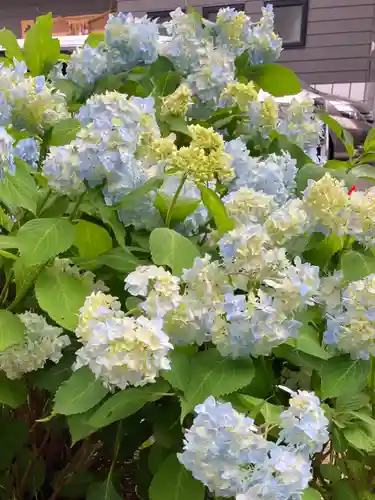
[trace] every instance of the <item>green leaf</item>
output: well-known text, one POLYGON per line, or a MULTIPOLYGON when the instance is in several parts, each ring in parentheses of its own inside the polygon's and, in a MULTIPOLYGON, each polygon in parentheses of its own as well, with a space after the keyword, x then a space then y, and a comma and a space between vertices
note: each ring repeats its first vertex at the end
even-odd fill
POLYGON ((65 145, 69 143, 75 139, 78 132, 81 128, 81 124, 79 120, 73 118, 69 118, 64 120, 59 121, 52 129, 51 137, 49 141, 49 146, 60 146, 65 145))
POLYGON ((257 411, 254 417, 256 417, 258 413, 261 413, 265 421, 269 425, 280 425, 280 415, 284 408, 267 402, 267 401, 247 395, 243 394, 236 394, 235 397, 244 408, 248 410, 253 410, 255 407, 257 411))
POLYGON ((0 235, 0 249, 14 249, 18 248, 18 242, 16 237, 12 236, 0 235))
POLYGON ((1 443, 0 452, 0 470, 6 468, 10 467, 13 459, 24 446, 28 440, 28 429, 26 423, 21 421, 4 417, 0 417, 0 439, 1 443))
POLYGON ((198 404, 203 402, 210 395, 217 397, 234 392, 244 387, 250 383, 254 376, 254 368, 251 359, 239 359, 235 360, 222 357, 216 349, 209 349, 205 351, 198 352, 191 362, 190 372, 191 374, 189 383, 185 391, 182 407, 181 420, 198 404))
POLYGON ((52 27, 53 23, 52 14, 50 13, 43 16, 37 17, 36 22, 27 33, 24 45, 24 57, 28 68, 32 76, 36 76, 46 74, 51 70, 58 60, 60 55, 60 44, 58 39, 52 38, 52 27))
POLYGON ((93 407, 101 401, 108 394, 108 389, 104 387, 101 381, 95 378, 95 376, 88 368, 84 367, 73 373, 71 377, 59 387, 56 393, 54 401, 54 414, 72 415, 85 412, 93 407))
POLYGON ((124 225, 118 220, 117 212, 113 211, 111 207, 107 206, 104 202, 102 194, 96 190, 89 190, 87 194, 85 199, 89 202, 95 213, 97 213, 104 223, 108 224, 113 231, 115 237, 120 246, 125 247, 125 237, 126 235, 124 225))
POLYGON ((15 284, 16 284, 16 294, 15 298, 16 302, 24 293, 33 284, 39 272, 39 266, 29 267, 26 266, 22 259, 18 259, 14 264, 13 268, 15 284))
POLYGON ((32 220, 24 224, 18 232, 17 235, 21 257, 26 266, 31 266, 45 263, 50 259, 67 250, 71 247, 74 242, 75 236, 75 232, 74 227, 69 220, 60 218, 43 218, 32 220))
POLYGON ((8 59, 13 63, 14 58, 19 61, 23 61, 23 56, 16 37, 13 32, 8 29, 3 28, 0 32, 0 44, 5 50, 5 54, 8 59))
POLYGON ((229 231, 233 229, 234 225, 233 221, 227 215, 225 207, 223 203, 217 194, 211 189, 204 186, 200 186, 200 190, 203 204, 205 205, 210 214, 213 218, 220 234, 222 235, 229 231))
MULTIPOLYGON (((371 152, 375 151, 375 128, 372 128, 368 133, 366 139, 364 143, 364 153, 367 154, 371 152)), ((1 38, 0 41, 1 43, 1 38)))
MULTIPOLYGON (((172 211, 171 220, 171 224, 174 225, 183 222, 189 215, 193 213, 200 204, 200 200, 196 200, 192 199, 190 200, 182 199, 178 198, 176 203, 172 211)), ((173 197, 164 195, 159 192, 156 196, 154 200, 154 205, 159 211, 163 217, 165 219, 172 201, 173 197)))
POLYGON ((341 472, 335 465, 328 463, 324 463, 320 465, 320 471, 323 477, 333 483, 338 482, 341 478, 341 472))
POLYGON ((165 179, 161 176, 157 176, 148 180, 139 187, 140 188, 135 189, 126 195, 121 202, 112 208, 116 209, 124 208, 128 206, 133 206, 137 204, 144 199, 144 196, 150 192, 157 190, 163 183, 165 179))
POLYGON ((303 491, 302 500, 322 500, 322 497, 320 493, 316 490, 312 488, 308 488, 303 491))
POLYGON ((25 333, 25 329, 24 325, 18 316, 6 310, 0 310, 0 352, 3 351, 9 347, 19 344, 23 342, 25 333))
POLYGON ((96 263, 100 266, 107 266, 118 271, 122 273, 128 273, 134 271, 137 267, 143 263, 138 259, 126 248, 117 247, 104 254, 100 256, 96 259, 96 263))
POLYGON ((104 228, 93 223, 81 219, 75 227, 75 240, 74 244, 77 248, 81 257, 94 258, 109 251, 112 247, 112 240, 109 234, 104 228))
POLYGON ((73 82, 69 80, 63 79, 59 79, 54 82, 54 86, 61 92, 66 96, 67 104, 71 104, 79 101, 82 93, 82 89, 78 85, 73 82))
POLYGON ((262 89, 275 97, 279 97, 287 95, 294 95, 301 92, 301 84, 295 73, 291 70, 278 64, 263 64, 259 65, 249 66, 244 73, 247 79, 254 82, 262 89))
POLYGON ((0 199, 9 207, 21 207, 26 209, 35 214, 37 206, 37 187, 28 167, 22 160, 15 156, 14 160, 16 165, 16 170, 14 176, 6 172, 4 180, 0 184, 0 199))
POLYGON ((311 263, 320 267, 323 268, 328 264, 333 256, 338 252, 342 250, 343 246, 343 239, 339 237, 334 234, 331 234, 321 241, 317 241, 314 245, 311 241, 308 243, 308 247, 312 247, 311 249, 307 250, 303 253, 303 257, 311 263))
POLYGON ((177 89, 181 82, 181 74, 175 71, 170 71, 159 76, 157 80, 155 80, 154 95, 161 96, 161 97, 170 95, 172 93, 177 89))
POLYGON ((344 130, 340 123, 325 111, 319 112, 319 117, 329 128, 331 132, 333 132, 342 143, 344 145, 350 159, 354 156, 355 152, 353 138, 350 133, 346 130, 344 130))
POLYGON ((94 32, 89 34, 85 42, 85 45, 88 45, 94 48, 98 46, 101 42, 104 42, 105 38, 105 34, 102 32, 94 32))
POLYGON ((311 355, 321 359, 326 360, 330 357, 328 353, 320 343, 319 339, 319 335, 317 331, 310 325, 305 324, 299 329, 295 344, 297 349, 311 355))
POLYGON ((122 500, 123 497, 119 495, 112 483, 109 475, 108 477, 104 482, 100 483, 95 483, 91 484, 87 492, 86 500, 122 500))
POLYGON ((353 361, 345 356, 330 358, 323 366, 321 373, 321 390, 323 399, 341 396, 347 394, 354 394, 362 390, 366 383, 366 380, 370 370, 370 363, 365 361, 353 361))
POLYGON ((351 164, 352 163, 339 160, 337 160, 331 159, 333 160, 328 160, 323 166, 323 168, 331 170, 339 169, 349 169, 351 168, 351 164))
POLYGON ((350 281, 356 281, 361 279, 375 272, 375 256, 371 256, 365 255, 355 251, 348 251, 343 254, 341 260, 341 266, 344 276, 345 280, 350 281))
POLYGON ((153 478, 149 490, 149 494, 150 500, 204 500, 205 496, 205 489, 202 483, 194 479, 191 474, 178 460, 176 454, 171 454, 160 466, 153 478))
POLYGON ((306 164, 298 171, 296 179, 297 189, 297 193, 302 193, 307 186, 310 179, 317 181, 323 177, 328 172, 331 176, 343 181, 348 188, 352 187, 356 182, 357 178, 349 173, 336 169, 326 169, 314 164, 306 164))
POLYGON ((363 393, 354 394, 344 395, 336 399, 336 409, 338 412, 345 411, 357 410, 369 405, 369 396, 363 393))
POLYGON ((190 376, 190 365, 191 357, 183 350, 178 348, 173 350, 169 356, 171 363, 171 370, 164 370, 162 373, 162 377, 169 382, 172 387, 179 390, 184 392, 187 388, 189 382, 190 376))
POLYGON ((47 365, 43 368, 31 374, 31 378, 34 385, 51 393, 55 393, 62 383, 66 381, 72 374, 72 366, 76 358, 70 353, 65 353, 57 364, 52 363, 47 365))
POLYGON ((0 403, 8 406, 12 408, 17 408, 22 405, 27 401, 27 389, 25 383, 22 379, 18 380, 11 380, 6 377, 1 371, 0 373, 0 403))
POLYGON ((90 285, 83 280, 64 272, 56 267, 51 267, 45 269, 39 276, 35 285, 35 293, 40 307, 57 323, 67 329, 73 331, 77 327, 79 309, 83 306, 86 298, 92 291, 90 285))
POLYGON ((150 384, 146 386, 138 388, 128 388, 119 392, 107 399, 107 400, 94 414, 88 421, 89 424, 97 429, 107 426, 114 422, 125 418, 135 413, 147 403, 152 401, 156 401, 162 397, 169 389, 169 385, 163 381, 159 381, 154 384, 150 384))
POLYGON ((172 62, 166 57, 163 56, 159 56, 155 62, 153 62, 149 68, 149 75, 156 80, 162 75, 171 71, 174 71, 174 67, 172 62))
POLYGON ((171 132, 177 132, 185 135, 191 137, 191 134, 188 128, 188 125, 184 117, 174 117, 170 116, 172 117, 165 117, 164 119, 167 124, 168 124, 170 131, 171 132))
POLYGON ((371 165, 364 164, 357 167, 356 167, 351 170, 351 174, 358 178, 373 181, 371 182, 375 181, 375 166, 371 165))
POLYGON ((150 248, 153 261, 156 265, 166 265, 171 268, 174 275, 182 275, 183 269, 187 269, 191 268, 195 259, 200 256, 199 250, 197 248, 191 241, 173 230, 166 228, 158 228, 153 230, 150 236, 150 248))
POLYGON ((306 368, 310 370, 314 370, 320 372, 324 364, 323 360, 307 354, 301 351, 297 351, 294 347, 286 344, 282 344, 273 350, 274 355, 279 358, 285 359, 297 367, 306 368))
POLYGON ((375 447, 375 443, 374 434, 366 424, 362 425, 358 423, 347 427, 343 431, 345 438, 354 448, 368 452, 374 451, 375 447))
POLYGON ((96 406, 86 412, 72 415, 68 416, 67 419, 69 430, 71 437, 71 446, 74 446, 76 443, 94 433, 97 429, 88 424, 88 421, 96 410, 96 406))
POLYGON ((24 482, 25 491, 36 494, 34 495, 38 497, 37 493, 43 484, 45 480, 45 474, 46 470, 45 463, 43 460, 30 450, 26 449, 21 451, 18 455, 17 460, 17 470, 21 477, 25 477, 25 484, 24 482))

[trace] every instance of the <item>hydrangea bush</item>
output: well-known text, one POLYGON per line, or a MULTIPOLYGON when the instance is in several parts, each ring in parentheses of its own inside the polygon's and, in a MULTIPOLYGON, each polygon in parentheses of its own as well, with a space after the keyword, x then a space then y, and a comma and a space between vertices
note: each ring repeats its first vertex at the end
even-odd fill
POLYGON ((359 191, 356 180, 365 178, 370 186, 375 176, 369 163, 375 159, 375 134, 370 131, 361 156, 356 155, 351 138, 330 116, 299 95, 300 83, 292 72, 275 63, 283 44, 273 30, 273 10, 267 6, 259 23, 228 7, 220 10, 214 23, 177 9, 165 25, 168 36, 160 36, 157 21, 120 14, 110 16, 104 35, 94 34, 68 58, 60 53, 59 42, 51 37, 52 15, 42 16, 29 31, 22 52, 10 31, 0 31, 0 43, 6 50, 0 71, 0 405, 0 499, 55 499, 117 500, 129 494, 144 500, 369 500, 374 499, 375 431, 375 187, 359 191), (344 143, 350 160, 341 162, 324 158, 324 132, 327 125, 344 143), (279 97, 297 94, 288 104, 279 97))

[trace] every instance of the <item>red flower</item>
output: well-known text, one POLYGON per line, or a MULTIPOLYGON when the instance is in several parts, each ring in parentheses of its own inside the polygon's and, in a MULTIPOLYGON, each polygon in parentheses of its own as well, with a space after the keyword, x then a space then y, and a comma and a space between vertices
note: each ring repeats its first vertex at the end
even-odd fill
POLYGON ((353 192, 355 192, 357 189, 357 185, 353 185, 350 189, 348 193, 349 196, 351 196, 353 192))

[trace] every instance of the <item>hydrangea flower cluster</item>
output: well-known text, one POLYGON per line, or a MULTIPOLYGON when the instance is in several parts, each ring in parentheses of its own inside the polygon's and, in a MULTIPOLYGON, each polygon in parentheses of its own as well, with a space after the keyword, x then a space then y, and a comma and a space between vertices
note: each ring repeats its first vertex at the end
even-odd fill
POLYGON ((143 316, 136 318, 126 317, 115 297, 98 292, 94 292, 87 299, 80 311, 79 321, 76 334, 83 345, 76 353, 75 370, 85 365, 109 388, 118 387, 123 390, 129 385, 140 386, 154 382, 160 371, 170 369, 170 363, 167 356, 169 351, 173 348, 168 337, 162 329, 162 321, 157 319, 150 320, 143 316))
POLYGON ((14 161, 14 157, 13 140, 4 127, 0 127, 0 179, 3 180, 6 173, 9 173, 10 175, 14 175, 16 167, 14 161))
POLYGON ((62 356, 62 351, 66 346, 70 345, 70 338, 66 335, 62 335, 63 329, 61 328, 49 325, 43 317, 37 314, 28 311, 18 315, 25 327, 25 334, 23 342, 9 347, 0 353, 0 370, 4 372, 9 379, 16 379, 21 378, 23 374, 42 368, 48 360, 58 363, 62 356))
POLYGON ((281 414, 281 432, 278 444, 267 440, 262 435, 252 419, 235 411, 230 403, 219 403, 211 396, 202 404, 195 408, 196 416, 192 426, 185 433, 183 452, 177 456, 179 461, 214 494, 221 497, 233 497, 243 500, 280 500, 301 499, 303 490, 307 487, 312 475, 309 454, 321 449, 328 438, 327 428, 328 422, 320 405, 320 401, 314 394, 305 391, 291 394, 290 408, 281 414))
POLYGON ((0 68, 0 125, 8 125, 10 122, 16 129, 21 130, 25 129, 33 133, 41 134, 57 122, 65 118, 69 117, 64 94, 56 90, 46 81, 44 76, 38 76, 34 78, 27 76, 27 69, 26 65, 15 60, 13 67, 6 67, 2 64, 0 68))
POLYGON ((351 283, 341 293, 336 295, 338 302, 337 306, 327 313, 327 329, 324 335, 324 340, 327 344, 332 345, 342 352, 350 354, 353 359, 369 359, 371 355, 375 355, 375 332, 374 327, 375 323, 375 275, 372 274, 362 279, 351 283))
POLYGON ((39 145, 35 139, 31 137, 31 138, 22 139, 18 141, 14 148, 14 154, 20 158, 25 162, 29 164, 32 169, 36 169, 39 156, 39 149, 40 151, 39 145))

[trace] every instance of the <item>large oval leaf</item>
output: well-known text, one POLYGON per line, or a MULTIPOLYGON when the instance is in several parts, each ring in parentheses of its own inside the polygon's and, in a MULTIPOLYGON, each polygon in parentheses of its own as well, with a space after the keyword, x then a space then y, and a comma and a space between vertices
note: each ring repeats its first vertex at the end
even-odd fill
POLYGON ((24 325, 18 316, 6 310, 0 310, 0 351, 3 351, 9 347, 20 343, 24 340, 25 329, 24 325))
POLYGON ((331 358, 324 364, 320 374, 321 378, 321 390, 323 399, 341 396, 347 394, 354 394, 362 390, 366 384, 366 380, 370 370, 370 362, 362 361, 354 361, 344 355, 340 357, 331 358))
POLYGON ((44 271, 39 276, 35 285, 35 292, 40 307, 57 323, 67 329, 73 331, 77 325, 79 309, 83 306, 86 298, 92 291, 88 283, 74 276, 68 274, 55 267, 44 269, 44 271))
POLYGON ((178 460, 176 454, 170 454, 167 458, 161 465, 154 476, 150 485, 149 494, 150 500, 204 500, 205 496, 205 489, 202 483, 194 479, 191 474, 178 460))
POLYGON ((21 258, 26 266, 31 266, 45 263, 45 262, 70 248, 74 242, 75 234, 74 227, 69 220, 60 218, 44 218, 32 220, 23 225, 17 234, 18 245, 20 250, 21 258))
POLYGON ((93 223, 81 219, 75 227, 75 240, 74 244, 77 248, 81 257, 94 258, 108 251, 112 248, 112 239, 108 233, 104 228, 93 223))
POLYGON ((171 268, 172 272, 177 275, 181 275, 184 269, 188 269, 192 267, 194 261, 200 254, 196 246, 188 239, 173 230, 166 228, 158 228, 153 230, 150 236, 150 248, 153 262, 158 265, 165 265, 171 268))
POLYGON ((101 381, 95 378, 94 374, 87 368, 83 367, 72 374, 70 378, 60 386, 56 393, 54 401, 54 414, 72 415, 85 412, 93 407, 101 401, 108 394, 108 389, 104 387, 101 381))
POLYGON ((15 158, 16 170, 14 175, 10 175, 9 173, 5 174, 5 178, 0 183, 0 199, 7 205, 11 207, 21 207, 26 209, 35 214, 37 206, 37 188, 34 180, 30 173, 27 165, 23 161, 16 157, 15 158))

